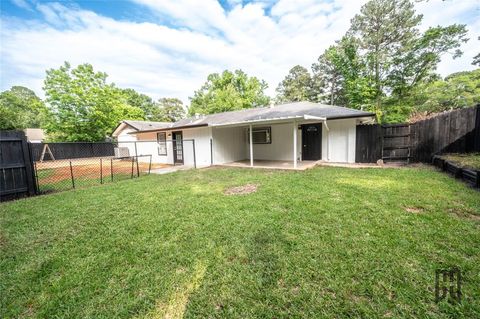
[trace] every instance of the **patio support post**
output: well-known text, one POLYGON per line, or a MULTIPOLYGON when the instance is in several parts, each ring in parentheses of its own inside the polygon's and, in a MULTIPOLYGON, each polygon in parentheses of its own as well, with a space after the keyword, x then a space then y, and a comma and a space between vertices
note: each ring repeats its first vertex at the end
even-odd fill
POLYGON ((250 146, 249 144, 250 150, 250 166, 253 167, 253 140, 252 135, 253 137, 252 129, 252 125, 250 125, 249 128, 249 136, 250 146))
POLYGON ((327 150, 327 161, 330 161, 330 137, 329 128, 326 121, 323 122, 323 123, 326 129, 326 134, 327 150))
POLYGON ((297 166, 297 125, 296 121, 293 121, 293 159, 294 167, 296 170, 297 166))

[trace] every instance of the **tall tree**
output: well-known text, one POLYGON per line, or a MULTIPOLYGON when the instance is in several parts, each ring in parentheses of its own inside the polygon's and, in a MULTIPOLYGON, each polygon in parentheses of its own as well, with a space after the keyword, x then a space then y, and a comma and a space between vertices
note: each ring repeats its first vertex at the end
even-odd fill
POLYGON ((157 112, 157 107, 155 103, 152 98, 144 94, 138 92, 133 89, 129 88, 128 89, 124 89, 121 91, 125 94, 127 102, 130 106, 139 108, 143 111, 145 115, 145 119, 151 121, 155 121, 159 120, 155 116, 156 110, 157 112))
POLYGON ((360 45, 361 53, 365 58, 368 74, 373 80, 375 91, 375 110, 380 119, 388 109, 389 105, 382 105, 384 100, 397 101, 408 98, 407 96, 413 89, 417 85, 423 81, 428 81, 434 78, 434 72, 443 54, 451 52, 454 59, 463 53, 459 48, 462 43, 468 41, 466 37, 466 30, 464 25, 453 25, 445 27, 440 27, 429 28, 423 35, 417 30, 423 16, 415 13, 413 2, 406 0, 371 0, 362 7, 361 12, 352 19, 352 24, 348 34, 357 39, 360 45))
POLYGON ((156 104, 156 110, 154 114, 157 121, 171 122, 175 122, 185 117, 186 113, 184 106, 182 101, 176 98, 160 98, 156 104))
POLYGON ((44 85, 45 94, 52 111, 52 115, 47 126, 47 131, 52 139, 63 141, 102 141, 115 128, 119 121, 126 119, 144 119, 144 112, 138 107, 130 106, 122 90, 106 82, 107 74, 102 72, 95 72, 90 64, 83 64, 73 69, 68 62, 59 68, 48 70, 44 85))
POLYGON ((386 78, 393 63, 394 58, 404 50, 404 47, 408 45, 418 33, 417 27, 422 19, 422 15, 416 15, 413 3, 407 0, 372 0, 362 6, 360 14, 358 14, 352 19, 349 33, 357 38, 367 57, 368 65, 374 80, 376 107, 377 114, 381 114, 381 100, 384 93, 384 89, 386 78))
POLYGON ((440 26, 428 28, 424 33, 410 41, 393 59, 393 63, 387 75, 386 82, 393 94, 402 97, 406 95, 418 84, 424 81, 428 81, 435 78, 434 72, 438 64, 441 60, 441 56, 446 53, 451 53, 452 57, 456 58, 462 55, 462 51, 459 48, 463 42, 469 41, 466 37, 467 31, 464 25, 459 25, 455 24, 445 27, 440 26))
MULTIPOLYGON (((480 67, 480 53, 479 53, 475 56, 474 56, 473 60, 472 65, 476 65, 480 67)), ((479 35, 478 40, 480 40, 480 36, 479 35)))
POLYGON ((10 90, 3 91, 0 95, 0 129, 6 130, 43 127, 48 117, 48 109, 40 98, 31 90, 22 86, 12 86, 10 90))
POLYGON ((313 75, 312 80, 313 84, 312 86, 315 92, 315 95, 320 95, 320 101, 333 105, 343 105, 345 100, 343 89, 343 77, 337 57, 338 57, 337 46, 331 46, 318 58, 316 63, 312 64, 312 69, 313 75))
POLYGON ((308 70, 300 65, 295 65, 289 72, 282 82, 281 81, 276 89, 277 94, 276 98, 277 102, 284 102, 307 101, 316 101, 316 96, 314 94, 312 84, 313 86, 312 78, 308 70))
POLYGON ((423 83, 417 87, 412 97, 413 99, 412 104, 415 105, 414 110, 415 113, 432 113, 452 109, 470 107, 476 104, 480 103, 480 69, 475 70, 453 73, 442 79, 441 78, 428 83, 423 83))
POLYGON ((43 126, 48 116, 48 110, 42 100, 31 90, 25 87, 19 86, 13 86, 10 90, 6 90, 0 94, 0 129, 14 129, 35 128, 39 128, 43 126))
POLYGON ((266 82, 255 77, 250 77, 240 69, 233 72, 226 70, 222 74, 214 73, 209 75, 204 85, 198 90, 194 92, 194 96, 190 98, 191 102, 188 114, 193 115, 197 113, 202 114, 209 114, 244 109, 266 105, 269 103, 269 97, 265 95, 265 91, 268 86, 266 82))
POLYGON ((312 66, 314 86, 313 86, 321 97, 321 101, 333 105, 338 105, 361 109, 369 109, 374 93, 371 77, 367 71, 365 58, 359 54, 358 42, 354 38, 344 37, 324 52, 312 66))

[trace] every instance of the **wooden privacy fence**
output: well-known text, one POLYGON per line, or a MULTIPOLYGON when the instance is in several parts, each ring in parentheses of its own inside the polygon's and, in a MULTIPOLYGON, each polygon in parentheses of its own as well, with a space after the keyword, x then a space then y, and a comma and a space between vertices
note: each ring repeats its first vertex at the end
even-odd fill
POLYGON ((414 157, 416 162, 431 162, 433 155, 441 153, 455 153, 480 152, 480 104, 475 107, 461 109, 438 115, 432 118, 417 122, 412 125, 412 137, 411 144, 414 151, 414 157))
POLYGON ((410 124, 406 123, 381 125, 380 124, 362 125, 357 126, 356 133, 356 162, 363 163, 372 163, 382 159, 386 162, 431 162, 433 155, 441 153, 452 152, 462 153, 471 152, 480 152, 480 104, 475 107, 461 109, 441 114, 429 119, 410 124))
MULTIPOLYGON (((97 157, 114 156, 114 152, 115 144, 110 142, 61 142, 59 143, 46 143, 51 152, 56 160, 66 159, 83 158, 97 157)), ((40 161, 45 147, 45 143, 32 143, 31 145, 33 161, 40 161)), ((52 159, 47 150, 43 160, 50 160, 52 159)))
POLYGON ((36 186, 34 176, 34 172, 28 146, 24 132, 20 131, 2 131, 0 138, 0 199, 1 201, 24 196, 34 195, 36 192, 36 186))
POLYGON ((382 150, 383 138, 382 129, 381 125, 374 124, 372 125, 358 125, 356 128, 356 157, 355 162, 360 163, 373 163, 382 158, 382 150))

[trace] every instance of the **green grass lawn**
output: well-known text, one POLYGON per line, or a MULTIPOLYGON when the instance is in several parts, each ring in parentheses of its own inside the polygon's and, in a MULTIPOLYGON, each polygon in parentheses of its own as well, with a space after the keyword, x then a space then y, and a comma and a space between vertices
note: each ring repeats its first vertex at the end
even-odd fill
POLYGON ((453 153, 455 154, 450 154, 442 155, 442 157, 448 160, 458 164, 465 168, 469 168, 477 170, 480 170, 480 153, 473 153, 461 154, 453 153))
POLYGON ((117 183, 0 204, 0 318, 208 318, 301 318, 384 317, 479 318, 480 311, 480 193, 449 177, 430 168, 419 167, 400 169, 367 169, 317 168, 303 172, 236 169, 212 169, 184 171, 159 176, 153 175, 117 183), (436 268, 458 266, 463 276, 461 304, 434 301, 434 280, 436 268), (258 185, 257 192, 246 195, 224 195, 225 189, 246 184, 258 185))

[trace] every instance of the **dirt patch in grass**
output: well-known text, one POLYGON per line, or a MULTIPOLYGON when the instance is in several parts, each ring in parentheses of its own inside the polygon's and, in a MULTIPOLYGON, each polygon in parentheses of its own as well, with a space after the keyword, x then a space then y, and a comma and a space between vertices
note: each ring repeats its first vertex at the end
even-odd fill
POLYGON ((480 215, 475 214, 462 209, 455 208, 451 208, 447 210, 451 213, 450 214, 455 216, 459 218, 472 220, 473 221, 480 222, 480 215))
POLYGON ((231 187, 225 190, 224 193, 226 195, 243 195, 253 193, 257 191, 258 186, 255 184, 246 184, 246 185, 234 187, 231 187))
POLYGON ((406 212, 414 214, 418 214, 423 213, 423 209, 422 208, 414 207, 406 207, 404 208, 406 212))

